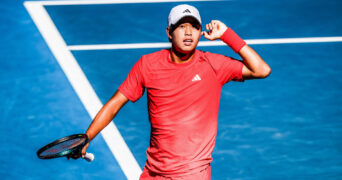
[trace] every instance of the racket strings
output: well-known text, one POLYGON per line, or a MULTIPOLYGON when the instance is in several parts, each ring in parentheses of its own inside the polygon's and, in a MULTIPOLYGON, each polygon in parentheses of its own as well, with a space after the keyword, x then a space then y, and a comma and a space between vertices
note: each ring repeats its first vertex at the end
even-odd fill
POLYGON ((68 153, 66 152, 73 149, 73 148, 78 146, 86 141, 86 138, 74 138, 76 139, 71 139, 57 144, 53 146, 48 148, 42 152, 41 153, 40 155, 43 156, 49 156, 61 153, 68 153))

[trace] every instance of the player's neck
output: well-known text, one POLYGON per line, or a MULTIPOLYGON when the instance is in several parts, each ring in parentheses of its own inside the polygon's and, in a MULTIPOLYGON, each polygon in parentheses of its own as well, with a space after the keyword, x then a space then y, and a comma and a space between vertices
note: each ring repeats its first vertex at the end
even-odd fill
POLYGON ((195 52, 195 49, 192 51, 188 53, 182 53, 178 51, 173 47, 170 50, 170 58, 172 62, 177 63, 186 63, 190 61, 192 60, 190 59, 192 59, 195 52))

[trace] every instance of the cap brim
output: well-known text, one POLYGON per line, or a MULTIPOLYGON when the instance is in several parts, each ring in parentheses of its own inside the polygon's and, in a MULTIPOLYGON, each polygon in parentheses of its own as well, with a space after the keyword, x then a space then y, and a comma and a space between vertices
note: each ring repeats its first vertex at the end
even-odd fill
POLYGON ((200 21, 194 16, 190 15, 185 15, 187 16, 184 16, 178 20, 175 24, 171 24, 171 25, 176 26, 180 25, 180 24, 189 22, 189 23, 193 24, 195 23, 201 25, 200 21))

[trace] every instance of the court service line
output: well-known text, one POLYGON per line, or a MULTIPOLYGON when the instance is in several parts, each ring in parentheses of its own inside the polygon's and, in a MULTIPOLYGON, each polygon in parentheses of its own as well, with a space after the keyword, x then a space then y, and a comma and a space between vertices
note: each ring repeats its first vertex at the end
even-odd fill
MULTIPOLYGON (((224 1, 222 0, 76 0, 72 1, 38 1, 43 5, 47 5, 45 6, 52 5, 89 5, 94 4, 92 5, 99 4, 121 4, 140 3, 159 3, 166 2, 164 3, 171 2, 192 2, 197 1, 195 2, 202 1, 224 1)), ((229 0, 223 0, 226 1, 231 1, 229 0)))
MULTIPOLYGON (((66 44, 46 10, 40 3, 32 2, 25 2, 24 5, 26 8, 37 27, 67 77, 90 116, 92 120, 103 105, 102 104, 79 65, 72 54, 68 49, 66 44)), ((101 133, 102 136, 112 152, 128 180, 134 180, 138 179, 142 171, 133 155, 124 140, 119 131, 112 121, 101 133)))
MULTIPOLYGON (((109 44, 87 45, 70 45, 69 44, 68 49, 73 51, 90 50, 99 50, 120 49, 128 49, 151 48, 167 48, 171 46, 171 44, 169 43, 132 43, 130 44, 109 44)), ((249 45, 268 44, 277 44, 300 43, 314 43, 337 42, 342 42, 342 37, 340 36, 338 37, 321 37, 299 38, 289 38, 267 39, 255 39, 245 40, 249 45)), ((212 46, 226 46, 226 44, 221 41, 200 41, 198 45, 199 47, 212 46)))

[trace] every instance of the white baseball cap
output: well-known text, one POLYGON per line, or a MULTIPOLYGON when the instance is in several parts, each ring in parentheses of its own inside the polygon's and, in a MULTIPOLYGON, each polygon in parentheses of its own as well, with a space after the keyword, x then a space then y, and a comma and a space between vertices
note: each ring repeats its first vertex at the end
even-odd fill
POLYGON ((183 5, 179 5, 172 8, 168 17, 168 27, 172 26, 170 25, 175 25, 178 21, 185 17, 189 17, 188 16, 192 17, 198 21, 201 25, 201 18, 198 10, 194 7, 186 4, 181 4, 183 5))

